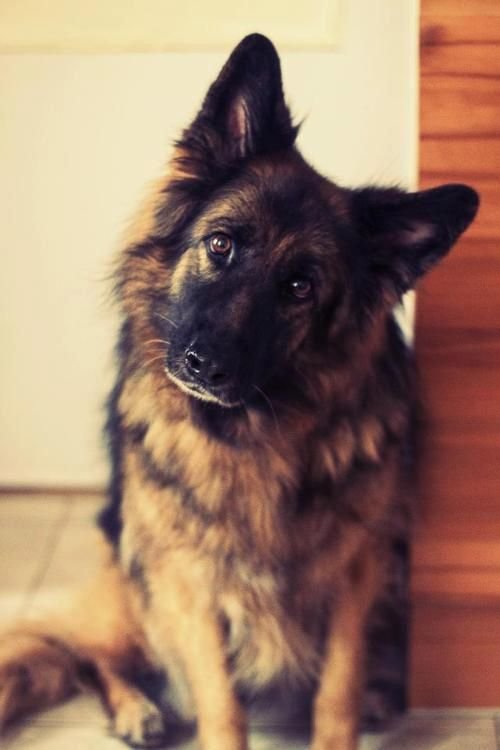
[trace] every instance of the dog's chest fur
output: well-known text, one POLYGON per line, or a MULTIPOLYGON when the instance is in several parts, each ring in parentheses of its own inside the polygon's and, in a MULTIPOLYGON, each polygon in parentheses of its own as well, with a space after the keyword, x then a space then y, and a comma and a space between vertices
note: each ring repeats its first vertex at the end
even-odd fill
POLYGON ((122 392, 119 407, 129 435, 124 469, 123 528, 120 552, 123 565, 134 575, 140 568, 145 607, 152 598, 167 598, 173 602, 183 597, 169 587, 196 591, 201 611, 205 605, 218 611, 225 635, 228 656, 238 682, 256 687, 270 683, 283 673, 300 680, 315 677, 320 662, 323 634, 336 586, 341 586, 350 560, 371 533, 359 524, 358 515, 343 517, 343 502, 354 513, 357 505, 369 525, 371 517, 374 527, 387 512, 388 495, 383 486, 393 479, 390 452, 377 460, 373 441, 367 441, 367 434, 377 435, 386 428, 366 414, 354 424, 345 418, 334 424, 328 434, 319 434, 307 417, 290 432, 285 418, 278 426, 272 414, 249 412, 231 428, 230 439, 222 441, 186 413, 172 395, 158 392, 151 376, 129 380, 122 392), (381 490, 373 504, 373 481, 381 490), (358 464, 362 450, 365 454, 364 468, 358 464))

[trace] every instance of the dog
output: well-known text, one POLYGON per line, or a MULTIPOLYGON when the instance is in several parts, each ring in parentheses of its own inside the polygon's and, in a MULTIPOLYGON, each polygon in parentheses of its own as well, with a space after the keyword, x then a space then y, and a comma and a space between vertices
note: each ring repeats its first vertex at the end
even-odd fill
POLYGON ((198 115, 177 142, 166 174, 139 213, 116 269, 116 294, 123 322, 118 345, 118 376, 108 404, 107 430, 112 468, 108 502, 98 519, 108 554, 101 575, 72 612, 36 623, 21 622, 0 638, 0 720, 3 727, 27 712, 57 703, 90 681, 102 696, 116 735, 135 747, 162 747, 171 729, 157 700, 141 688, 140 676, 155 675, 167 682, 177 713, 196 718, 202 750, 245 750, 248 746, 243 696, 257 696, 276 684, 312 686, 312 750, 354 750, 357 746, 366 659, 369 616, 388 588, 394 562, 394 548, 408 515, 405 459, 417 397, 413 358, 394 319, 393 308, 418 279, 444 256, 473 219, 479 203, 476 192, 465 185, 450 185, 411 194, 393 187, 343 188, 320 175, 303 159, 295 145, 297 133, 284 98, 278 54, 269 39, 253 33, 235 48, 204 100, 198 115))

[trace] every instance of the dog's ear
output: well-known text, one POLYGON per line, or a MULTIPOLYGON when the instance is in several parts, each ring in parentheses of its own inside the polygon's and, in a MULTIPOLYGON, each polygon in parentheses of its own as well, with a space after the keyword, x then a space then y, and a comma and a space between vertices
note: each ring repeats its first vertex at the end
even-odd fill
POLYGON ((395 189, 367 188, 353 192, 353 216, 356 231, 361 240, 362 265, 364 269, 364 276, 368 271, 368 282, 382 287, 390 297, 399 297, 414 285, 416 281, 444 256, 473 220, 479 206, 479 197, 472 188, 457 183, 420 192, 408 193, 395 189))
POLYGON ((216 80, 209 89, 200 111, 194 121, 184 132, 179 145, 181 154, 197 161, 208 163, 213 167, 227 167, 249 156, 291 146, 295 139, 297 130, 293 125, 283 96, 280 62, 273 44, 265 37, 259 34, 253 34, 244 38, 233 51, 216 80))

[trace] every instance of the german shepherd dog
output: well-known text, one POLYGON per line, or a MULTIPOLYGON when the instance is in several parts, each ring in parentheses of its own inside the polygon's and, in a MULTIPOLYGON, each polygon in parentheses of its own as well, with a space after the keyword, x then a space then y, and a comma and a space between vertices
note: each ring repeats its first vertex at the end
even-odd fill
POLYGON ((135 747, 156 747, 166 743, 171 728, 158 702, 140 689, 138 675, 148 669, 165 675, 179 711, 195 716, 202 750, 243 750, 248 747, 243 695, 256 695, 277 683, 313 685, 312 750, 355 750, 357 743, 369 614, 390 580, 394 542, 405 514, 404 459, 415 401, 414 364, 393 317, 394 304, 446 253, 475 216, 479 198, 470 187, 455 184, 410 194, 394 188, 347 189, 327 180, 306 163, 294 145, 297 133, 283 96, 279 58, 269 39, 255 33, 239 43, 208 93, 197 116, 178 141, 166 175, 140 213, 118 265, 116 292, 124 322, 118 347, 119 375, 109 401, 108 431, 112 468, 109 502, 99 518, 109 555, 99 580, 71 616, 18 625, 0 639, 0 719, 3 727, 25 712, 61 701, 90 677, 102 695, 116 734, 135 747))

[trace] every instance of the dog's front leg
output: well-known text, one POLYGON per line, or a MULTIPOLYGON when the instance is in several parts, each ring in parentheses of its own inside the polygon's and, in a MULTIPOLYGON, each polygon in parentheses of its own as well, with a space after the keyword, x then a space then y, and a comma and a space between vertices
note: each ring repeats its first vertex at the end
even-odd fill
POLYGON ((154 597, 148 620, 149 636, 158 655, 167 669, 172 656, 179 662, 185 674, 192 696, 197 719, 199 740, 202 750, 247 750, 247 736, 245 715, 235 693, 227 665, 222 629, 214 607, 209 604, 202 588, 183 578, 174 587, 171 580, 163 589, 163 595, 154 597))
POLYGON ((332 613, 320 686, 315 700, 312 750, 356 750, 361 696, 364 685, 365 635, 367 616, 380 589, 383 578, 380 550, 376 555, 374 550, 365 550, 352 562, 341 593, 332 613))

